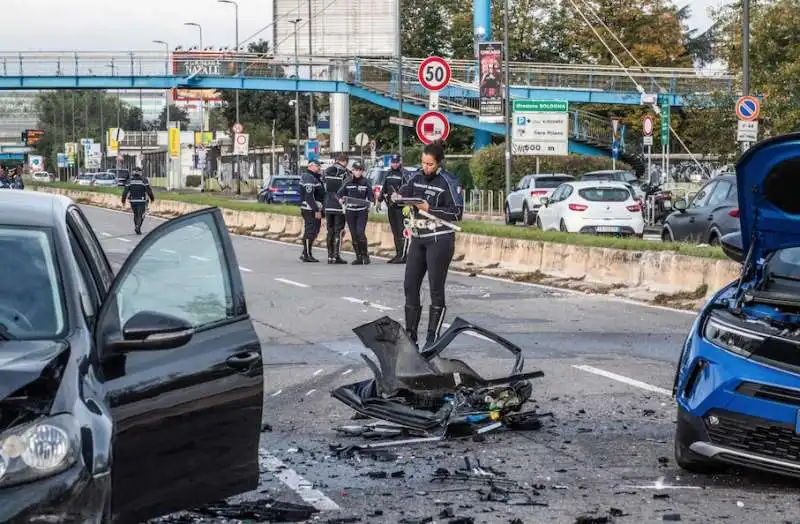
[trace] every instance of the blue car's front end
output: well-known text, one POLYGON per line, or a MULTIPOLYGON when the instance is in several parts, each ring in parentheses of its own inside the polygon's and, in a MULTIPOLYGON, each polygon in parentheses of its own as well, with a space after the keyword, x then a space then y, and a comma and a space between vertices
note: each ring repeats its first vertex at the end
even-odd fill
POLYGON ((742 277, 718 292, 700 312, 685 342, 676 374, 673 392, 678 406, 675 446, 676 461, 683 468, 698 472, 712 472, 725 465, 736 465, 800 477, 800 179, 800 133, 765 141, 745 154, 737 167, 737 182, 739 189, 741 232, 723 237, 723 247, 731 257, 742 263, 742 277))

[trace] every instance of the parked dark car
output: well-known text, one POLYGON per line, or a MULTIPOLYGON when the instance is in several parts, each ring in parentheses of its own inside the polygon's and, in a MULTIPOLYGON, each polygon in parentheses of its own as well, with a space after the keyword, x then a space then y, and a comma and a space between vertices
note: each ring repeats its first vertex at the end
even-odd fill
POLYGON ((114 174, 116 178, 117 182, 117 186, 122 187, 126 185, 130 177, 130 171, 127 169, 119 169, 113 168, 115 169, 108 169, 107 172, 114 174))
POLYGON ((301 202, 301 178, 296 176, 275 176, 270 178, 258 193, 258 201, 269 204, 290 204, 299 205, 301 202))
POLYGON ((259 340, 248 312, 238 262, 220 210, 206 208, 161 224, 141 240, 116 275, 83 212, 66 197, 30 192, 0 192, 0 265, 14 270, 0 272, 0 473, 0 522, 97 522, 134 523, 185 508, 205 504, 256 488, 259 476, 258 455, 262 411, 263 365, 259 340))
POLYGON ((705 243, 712 245, 718 245, 722 237, 727 234, 738 231, 740 227, 739 219, 738 196, 736 177, 732 175, 725 175, 716 177, 703 186, 688 202, 684 199, 678 199, 672 204, 675 211, 668 216, 664 222, 661 236, 663 241, 683 241, 705 243))

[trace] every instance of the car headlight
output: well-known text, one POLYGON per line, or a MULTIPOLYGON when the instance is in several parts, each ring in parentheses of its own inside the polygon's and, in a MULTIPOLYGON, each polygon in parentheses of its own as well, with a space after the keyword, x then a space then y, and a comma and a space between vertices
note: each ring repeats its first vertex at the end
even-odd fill
POLYGON ((32 423, 12 428, 0 435, 0 487, 17 484, 53 475, 69 468, 77 461, 80 447, 78 425, 72 416, 65 414, 38 420, 32 423))
POLYGON ((765 340, 764 336, 731 324, 726 323, 712 317, 706 323, 704 331, 704 338, 713 344, 734 353, 744 357, 749 357, 765 340))

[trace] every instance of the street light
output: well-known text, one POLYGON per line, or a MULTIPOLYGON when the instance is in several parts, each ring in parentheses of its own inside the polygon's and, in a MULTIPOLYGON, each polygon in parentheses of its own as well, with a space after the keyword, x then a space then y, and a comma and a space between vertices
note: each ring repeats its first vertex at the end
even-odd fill
POLYGON ((298 25, 302 20, 300 17, 288 22, 294 25, 294 44, 295 66, 295 99, 294 103, 295 107, 295 120, 296 142, 296 175, 299 171, 300 145, 300 124, 299 101, 299 68, 298 45, 298 25))
MULTIPOLYGON (((167 133, 167 142, 169 143, 170 111, 171 100, 170 99, 171 89, 165 89, 165 129, 167 133)), ((169 147, 168 146, 165 156, 165 176, 167 179, 167 189, 172 190, 172 183, 170 169, 169 147)), ((169 45, 166 41, 160 40, 153 40, 153 43, 163 45, 165 46, 165 51, 166 55, 165 62, 165 75, 169 77, 169 45)))
MULTIPOLYGON (((200 24, 193 22, 187 22, 183 25, 188 26, 197 27, 199 31, 199 51, 202 52, 204 48, 203 45, 203 32, 202 27, 200 24)), ((205 102, 201 96, 200 105, 201 131, 201 138, 205 130, 205 102)))
MULTIPOLYGON (((218 0, 218 3, 229 4, 234 6, 235 10, 235 51, 237 55, 237 72, 241 77, 241 62, 238 58, 239 51, 239 18, 238 3, 234 0, 218 0)), ((239 86, 237 81, 237 86, 235 90, 235 120, 238 125, 240 121, 239 86)), ((241 162, 240 155, 237 155, 237 194, 241 194, 241 162)))

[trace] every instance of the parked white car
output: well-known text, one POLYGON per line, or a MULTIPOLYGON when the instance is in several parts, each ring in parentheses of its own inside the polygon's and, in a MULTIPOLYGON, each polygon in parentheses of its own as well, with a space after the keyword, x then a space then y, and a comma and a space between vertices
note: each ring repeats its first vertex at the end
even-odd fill
POLYGON ((33 181, 43 183, 48 183, 54 181, 54 176, 48 172, 44 171, 38 171, 40 172, 35 172, 32 176, 33 181))
POLYGON ((544 197, 542 206, 538 212, 536 222, 538 227, 544 230, 557 230, 561 232, 643 236, 645 224, 640 203, 635 200, 626 184, 621 182, 581 181, 564 183, 557 188, 549 198, 544 197))
POLYGON ((114 173, 106 172, 101 172, 99 173, 95 173, 93 177, 92 185, 102 187, 117 187, 117 178, 114 173))
POLYGON ((515 188, 506 198, 504 213, 506 224, 513 224, 521 220, 524 225, 534 225, 538 210, 541 206, 541 198, 550 196, 554 190, 564 182, 575 181, 574 177, 564 174, 541 174, 537 175, 529 175, 522 178, 515 188))

